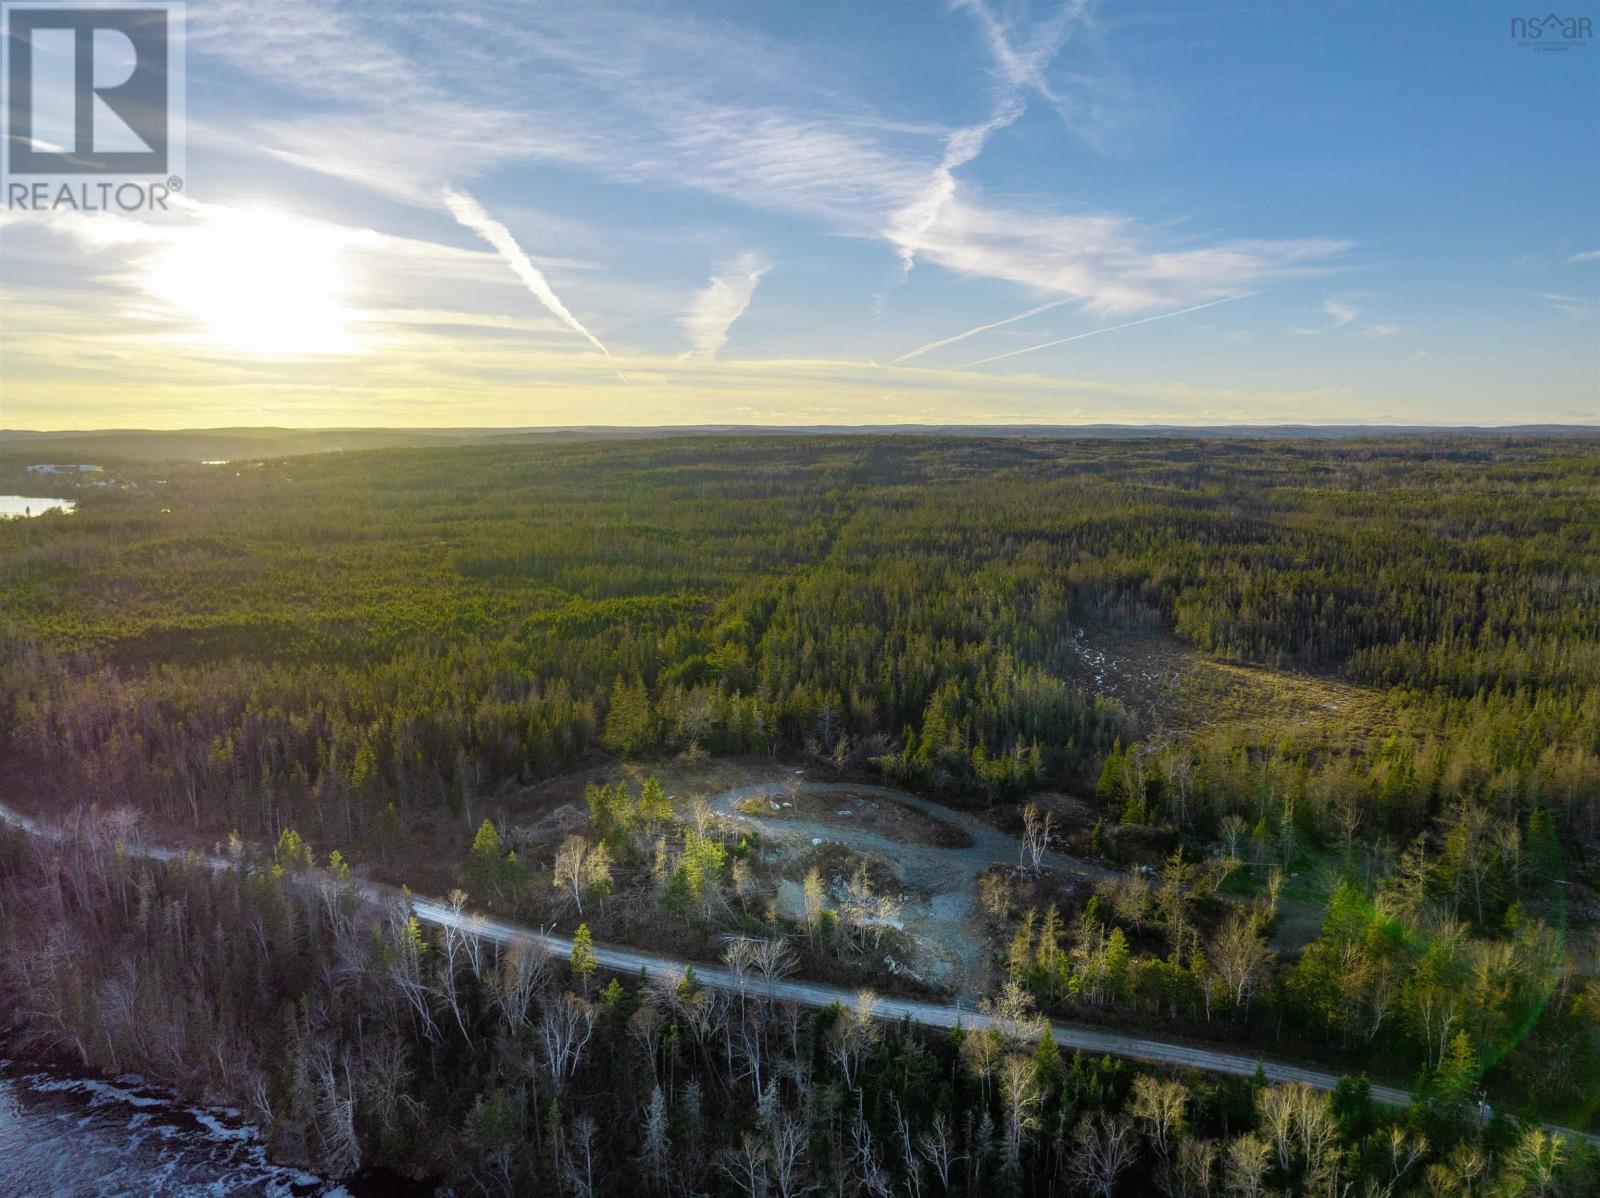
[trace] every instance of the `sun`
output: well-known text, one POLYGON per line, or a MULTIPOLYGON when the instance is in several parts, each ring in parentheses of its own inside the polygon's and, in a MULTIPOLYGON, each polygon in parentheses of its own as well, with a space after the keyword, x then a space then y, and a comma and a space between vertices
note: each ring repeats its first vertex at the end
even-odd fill
POLYGON ((344 301, 350 286, 344 230, 269 210, 208 207, 200 211, 198 222, 167 242, 147 261, 142 288, 198 324, 203 342, 244 354, 274 356, 349 354, 361 348, 344 301))

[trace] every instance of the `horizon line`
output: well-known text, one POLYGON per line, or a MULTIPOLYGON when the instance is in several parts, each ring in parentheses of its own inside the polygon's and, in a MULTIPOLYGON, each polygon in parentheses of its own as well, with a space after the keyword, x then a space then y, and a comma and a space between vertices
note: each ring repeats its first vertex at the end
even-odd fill
POLYGON ((1553 430, 1600 433, 1600 416, 1591 421, 1504 423, 1397 422, 1373 420, 1300 421, 1142 422, 1012 421, 992 422, 934 421, 790 423, 676 422, 653 424, 535 424, 491 425, 322 424, 139 425, 102 425, 54 428, 0 428, 0 439, 13 436, 63 436, 93 434, 143 434, 273 432, 294 433, 333 432, 391 432, 400 433, 637 432, 681 430, 772 432, 828 430, 863 432, 908 429, 1089 429, 1198 431, 1212 429, 1390 429, 1400 431, 1490 431, 1553 430))

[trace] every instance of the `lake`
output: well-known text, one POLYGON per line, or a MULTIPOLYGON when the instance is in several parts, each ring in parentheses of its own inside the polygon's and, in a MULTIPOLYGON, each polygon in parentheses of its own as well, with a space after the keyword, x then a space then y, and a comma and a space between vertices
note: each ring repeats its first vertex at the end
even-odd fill
POLYGON ((49 511, 61 511, 69 513, 75 510, 76 505, 74 501, 57 498, 23 496, 17 495, 0 495, 0 518, 7 517, 37 516, 49 511))
POLYGON ((108 1198, 115 1195, 143 1198, 197 1198, 229 1194, 265 1198, 344 1198, 350 1191, 304 1172, 267 1163, 260 1135, 233 1111, 193 1107, 133 1076, 107 1081, 47 1066, 0 1059, 0 1192, 11 1198, 108 1198))

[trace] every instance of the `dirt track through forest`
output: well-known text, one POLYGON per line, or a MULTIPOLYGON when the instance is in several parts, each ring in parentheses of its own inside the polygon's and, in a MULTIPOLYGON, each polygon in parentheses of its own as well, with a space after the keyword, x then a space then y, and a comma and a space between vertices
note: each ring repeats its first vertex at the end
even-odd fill
MULTIPOLYGON (((1339 1079, 1334 1074, 1245 1052, 1203 1047, 1177 1041, 1130 1035, 1072 1023, 1052 1022, 1052 1038, 1064 1049, 1129 1058, 1170 1067, 1197 1069, 1240 1076, 1253 1076, 1259 1068, 1272 1083, 1302 1083, 1320 1090, 1333 1090, 1339 1079)), ((679 979, 690 964, 701 985, 726 992, 739 992, 814 1009, 856 1002, 856 992, 840 987, 790 978, 768 983, 739 977, 721 965, 670 958, 628 947, 595 943, 596 960, 606 969, 671 981, 679 979)), ((571 954, 571 939, 470 912, 459 912, 435 900, 411 896, 412 910, 418 919, 431 924, 459 928, 498 944, 532 943, 561 958, 571 954)), ((989 1027, 994 1023, 985 1013, 967 1006, 898 998, 878 998, 874 1011, 885 1020, 907 1019, 929 1027, 989 1027)), ((131 854, 159 860, 172 860, 187 856, 217 870, 237 867, 237 863, 223 857, 188 854, 162 846, 140 844, 126 847, 131 854)), ((0 821, 51 840, 64 840, 67 832, 0 804, 0 821)), ((354 884, 358 895, 381 906, 405 901, 403 894, 392 887, 363 882, 354 884)), ((1389 1106, 1409 1106, 1409 1093, 1391 1086, 1372 1085, 1372 1098, 1389 1106)), ((1547 1130, 1600 1145, 1600 1136, 1545 1123, 1547 1130)))

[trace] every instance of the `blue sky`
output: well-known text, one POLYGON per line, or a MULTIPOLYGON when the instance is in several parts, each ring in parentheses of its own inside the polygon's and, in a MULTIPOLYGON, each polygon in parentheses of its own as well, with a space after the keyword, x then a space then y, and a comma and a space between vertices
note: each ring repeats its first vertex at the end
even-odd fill
POLYGON ((1515 43, 1503 4, 871 3, 556 4, 479 0, 433 5, 282 0, 197 0, 189 5, 187 200, 167 219, 7 214, 0 225, 0 422, 16 428, 105 425, 1042 422, 1600 423, 1600 44, 1547 54, 1515 43))

